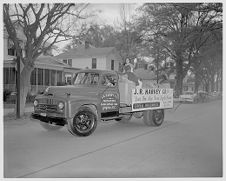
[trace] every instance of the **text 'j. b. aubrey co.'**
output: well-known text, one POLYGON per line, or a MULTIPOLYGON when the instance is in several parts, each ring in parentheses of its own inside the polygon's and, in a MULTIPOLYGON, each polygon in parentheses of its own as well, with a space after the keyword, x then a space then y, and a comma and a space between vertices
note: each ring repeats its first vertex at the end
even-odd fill
POLYGON ((155 88, 151 89, 133 89, 132 92, 132 110, 135 111, 147 110, 156 109, 172 108, 173 106, 173 89, 168 89, 162 88, 164 89, 158 88, 155 88))

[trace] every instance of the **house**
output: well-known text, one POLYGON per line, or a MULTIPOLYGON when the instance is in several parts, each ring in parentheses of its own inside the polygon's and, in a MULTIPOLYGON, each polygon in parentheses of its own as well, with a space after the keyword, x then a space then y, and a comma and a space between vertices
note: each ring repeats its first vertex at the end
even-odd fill
MULTIPOLYGON (((58 85, 61 83, 67 81, 68 82, 72 81, 68 79, 66 81, 65 79, 65 75, 69 75, 73 76, 73 75, 78 69, 70 67, 70 66, 62 62, 58 61, 55 57, 51 56, 51 50, 50 50, 44 55, 39 56, 35 62, 34 70, 33 71, 30 78, 31 88, 29 92, 33 94, 37 94, 38 92, 42 91, 47 87, 51 85, 58 85)), ((12 41, 8 38, 8 35, 6 30, 4 27, 4 37, 3 35, 4 41, 3 47, 4 51, 4 57, 3 55, 4 61, 3 71, 4 81, 4 90, 15 91, 16 89, 16 53, 15 48, 12 41)), ((17 32, 19 40, 20 39, 23 57, 25 54, 24 45, 26 41, 26 38, 22 32, 21 28, 17 27, 17 32)))
POLYGON ((121 61, 121 59, 118 53, 114 47, 108 47, 98 48, 90 46, 88 42, 85 42, 84 45, 80 45, 77 47, 68 51, 58 55, 56 58, 57 59, 71 66, 72 67, 82 69, 92 69, 109 70, 113 70, 118 71, 119 69, 119 64, 121 61))
MULTIPOLYGON (((67 65, 61 62, 57 61, 54 57, 46 55, 40 55, 42 56, 38 57, 35 63, 35 67, 31 74, 31 79, 30 77, 31 88, 29 92, 33 94, 37 94, 37 93, 46 89, 46 87, 51 86, 59 85, 70 80, 65 80, 65 76, 66 74, 70 74, 71 78, 78 69, 71 68, 67 65)), ((4 59, 4 67, 3 71, 4 77, 4 90, 6 90, 15 91, 16 89, 16 57, 11 56, 11 59, 4 59)))

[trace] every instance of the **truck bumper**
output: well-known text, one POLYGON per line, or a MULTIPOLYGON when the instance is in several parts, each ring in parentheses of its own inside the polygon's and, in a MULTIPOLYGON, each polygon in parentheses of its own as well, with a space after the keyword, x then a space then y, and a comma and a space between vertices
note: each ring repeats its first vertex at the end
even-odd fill
POLYGON ((56 117, 44 116, 36 113, 32 113, 31 115, 31 119, 40 120, 40 121, 52 124, 53 123, 56 125, 65 126, 63 125, 67 124, 67 120, 66 118, 56 117))

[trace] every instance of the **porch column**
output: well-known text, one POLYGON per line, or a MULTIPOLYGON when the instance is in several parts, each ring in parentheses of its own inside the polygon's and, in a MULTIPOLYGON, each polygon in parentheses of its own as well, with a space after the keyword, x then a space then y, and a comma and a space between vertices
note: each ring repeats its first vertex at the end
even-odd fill
POLYGON ((36 76, 35 85, 35 90, 37 94, 38 90, 38 68, 35 68, 35 76, 36 74, 35 78, 36 76))
POLYGON ((57 70, 55 70, 55 84, 53 85, 57 85, 57 70))
POLYGON ((49 68, 49 87, 51 84, 51 70, 49 68))
POLYGON ((43 69, 42 73, 43 71, 43 89, 45 86, 45 69, 43 69))

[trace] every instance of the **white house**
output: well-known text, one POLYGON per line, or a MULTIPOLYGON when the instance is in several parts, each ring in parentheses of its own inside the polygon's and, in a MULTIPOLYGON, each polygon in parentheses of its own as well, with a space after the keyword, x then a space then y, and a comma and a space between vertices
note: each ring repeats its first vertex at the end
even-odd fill
POLYGON ((113 70, 118 71, 119 69, 119 62, 121 62, 121 59, 118 53, 114 47, 109 47, 97 48, 90 46, 86 41, 85 45, 80 45, 77 47, 68 51, 57 56, 55 57, 59 60, 65 63, 66 63, 72 67, 82 69, 92 69, 109 70, 113 70))

